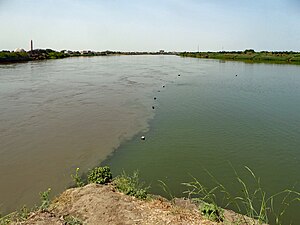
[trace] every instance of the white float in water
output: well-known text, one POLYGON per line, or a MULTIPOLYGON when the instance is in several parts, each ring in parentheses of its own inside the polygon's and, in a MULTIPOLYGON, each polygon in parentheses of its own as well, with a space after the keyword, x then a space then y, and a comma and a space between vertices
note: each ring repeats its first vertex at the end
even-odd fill
POLYGON ((145 136, 141 136, 141 140, 145 140, 145 136))

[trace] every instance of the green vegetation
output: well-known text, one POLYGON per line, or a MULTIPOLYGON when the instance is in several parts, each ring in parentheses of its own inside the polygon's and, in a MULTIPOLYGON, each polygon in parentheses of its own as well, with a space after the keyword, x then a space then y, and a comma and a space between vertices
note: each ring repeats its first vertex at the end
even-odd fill
POLYGON ((82 179, 80 175, 79 174, 79 170, 81 169, 77 168, 76 169, 75 175, 72 174, 71 177, 73 180, 76 186, 77 187, 81 187, 85 185, 85 184, 82 179))
POLYGON ((67 216, 63 217, 64 219, 65 225, 82 225, 83 223, 82 221, 75 217, 71 216, 67 216))
MULTIPOLYGON (((295 202, 300 202, 300 193, 293 190, 287 189, 275 194, 268 196, 261 186, 260 180, 249 167, 245 167, 255 185, 248 184, 234 171, 237 183, 241 189, 241 193, 230 193, 227 188, 223 185, 211 174, 207 172, 213 184, 210 189, 205 186, 195 178, 191 182, 183 183, 187 190, 183 192, 191 201, 197 204, 202 215, 210 220, 217 222, 225 222, 224 211, 221 207, 226 208, 230 208, 239 213, 247 216, 258 221, 260 224, 267 223, 279 225, 283 224, 283 217, 289 206, 295 202)), ((148 189, 140 180, 138 171, 134 171, 132 175, 127 175, 124 171, 118 176, 113 179, 109 166, 97 167, 89 171, 87 177, 88 183, 105 184, 112 181, 112 185, 119 191, 127 195, 132 196, 143 200, 149 198, 148 189)), ((18 222, 26 220, 28 218, 30 211, 34 211, 39 210, 43 212, 48 210, 50 203, 49 195, 51 190, 49 187, 48 190, 40 193, 41 205, 31 210, 24 206, 21 210, 12 213, 3 217, 0 216, 0 225, 5 225, 14 221, 18 222)), ((79 225, 84 224, 77 218, 70 215, 63 217, 65 224, 74 225, 79 225)), ((77 187, 82 187, 86 184, 79 175, 79 169, 77 167, 75 175, 71 175, 77 187)), ((175 198, 171 191, 163 181, 159 181, 162 188, 169 196, 171 200, 175 198)), ((236 224, 245 224, 245 220, 241 215, 241 221, 236 224)))
POLYGON ((53 50, 49 49, 44 50, 42 49, 38 49, 36 50, 35 50, 27 52, 14 52, 4 51, 0 52, 0 63, 20 62, 30 61, 35 60, 53 59, 57 59, 64 58, 72 56, 63 52, 57 52, 53 50))
POLYGON ((6 225, 11 223, 11 221, 13 221, 12 217, 12 213, 4 216, 2 216, 0 214, 0 225, 6 225))
POLYGON ((117 189, 127 195, 133 196, 140 199, 147 199, 148 197, 148 195, 147 190, 150 188, 148 187, 144 187, 144 184, 139 181, 139 176, 138 171, 133 172, 133 175, 128 175, 123 171, 124 172, 113 180, 113 184, 115 185, 117 189))
POLYGON ((30 60, 30 57, 28 53, 26 52, 13 52, 5 51, 1 51, 0 54, 0 62, 11 62, 26 61, 30 60))
MULTIPOLYGON (((112 178, 112 174, 109 167, 107 166, 103 166, 105 167, 95 167, 94 169, 90 170, 87 176, 88 183, 105 184, 110 182, 113 181, 112 184, 121 192, 122 192, 127 195, 133 196, 140 199, 144 199, 148 198, 148 194, 147 191, 150 187, 144 187, 144 184, 139 181, 139 176, 138 171, 135 171, 132 175, 128 175, 124 172, 120 175, 113 179, 112 178)), ((86 184, 83 180, 83 179, 79 174, 79 168, 77 168, 75 174, 76 175, 71 175, 72 178, 76 186, 79 187, 86 185, 86 184)))
POLYGON ((159 184, 159 185, 167 195, 169 198, 169 199, 173 200, 175 198, 175 194, 174 196, 171 190, 166 183, 160 180, 158 180, 159 184))
POLYGON ((256 220, 260 223, 268 223, 280 225, 282 224, 283 216, 290 205, 296 201, 300 202, 300 193, 293 190, 287 189, 273 195, 268 196, 261 186, 260 179, 256 177, 250 168, 246 167, 246 169, 251 175, 255 183, 254 189, 249 188, 250 185, 246 184, 238 175, 235 170, 236 179, 241 188, 241 196, 236 193, 232 194, 208 172, 207 172, 211 178, 215 186, 211 188, 206 187, 195 178, 194 177, 192 182, 184 183, 182 184, 189 189, 185 192, 192 201, 199 203, 200 211, 209 218, 215 221, 222 221, 223 217, 223 211, 218 207, 218 203, 225 208, 232 208, 237 212, 245 215, 256 220), (277 204, 277 208, 274 207, 275 201, 277 204))
POLYGON ((224 220, 224 210, 221 208, 213 204, 203 203, 202 207, 200 208, 202 215, 203 215, 210 220, 216 222, 223 222, 224 220))
POLYGON ((0 225, 6 225, 10 223, 11 223, 12 219, 11 218, 12 214, 7 215, 2 217, 0 214, 0 225))
POLYGON ((5 225, 9 224, 13 221, 20 222, 26 220, 28 218, 30 211, 26 206, 23 206, 21 209, 15 212, 14 212, 2 217, 0 214, 0 225, 5 225))
POLYGON ((186 57, 204 58, 209 59, 231 60, 238 61, 253 62, 257 63, 261 62, 266 63, 289 63, 300 64, 300 53, 298 52, 290 52, 286 51, 280 52, 270 52, 264 51, 260 52, 256 52, 252 49, 248 49, 244 51, 234 51, 228 52, 224 51, 218 52, 184 52, 179 54, 179 56, 186 57))
POLYGON ((59 59, 69 57, 70 55, 60 52, 51 52, 48 54, 48 58, 51 59, 59 59))
POLYGON ((112 179, 112 174, 109 167, 107 166, 103 167, 97 167, 91 170, 90 171, 88 175, 88 181, 89 183, 104 184, 109 183, 112 179))
POLYGON ((46 211, 50 205, 50 200, 49 195, 51 191, 51 188, 48 188, 48 190, 40 193, 41 204, 39 208, 42 211, 46 211))

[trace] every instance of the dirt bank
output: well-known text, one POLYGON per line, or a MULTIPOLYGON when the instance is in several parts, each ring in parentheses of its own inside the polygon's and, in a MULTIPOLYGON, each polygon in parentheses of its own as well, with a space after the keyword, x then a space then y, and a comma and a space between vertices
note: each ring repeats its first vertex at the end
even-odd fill
POLYGON ((227 210, 226 209, 224 214, 225 218, 224 222, 218 223, 210 221, 202 216, 197 206, 187 200, 181 199, 176 199, 171 202, 161 197, 154 197, 148 200, 140 200, 134 197, 128 196, 119 192, 111 185, 104 185, 90 184, 80 188, 68 189, 53 201, 49 208, 46 212, 35 212, 30 214, 29 218, 26 221, 13 224, 34 224, 45 225, 53 224, 57 225, 68 224, 80 224, 80 222, 75 223, 76 219, 84 224, 96 225, 101 224, 255 224, 254 221, 246 217, 227 210), (67 223, 68 218, 72 218, 72 222, 67 223))

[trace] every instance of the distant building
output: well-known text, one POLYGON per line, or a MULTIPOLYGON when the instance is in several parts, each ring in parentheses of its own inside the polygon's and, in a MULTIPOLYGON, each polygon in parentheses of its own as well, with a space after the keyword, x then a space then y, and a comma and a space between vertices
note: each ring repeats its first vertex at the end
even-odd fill
POLYGON ((68 54, 73 54, 73 51, 69 50, 64 50, 63 53, 68 54))
POLYGON ((79 52, 82 54, 82 55, 90 53, 88 51, 84 50, 79 52))
POLYGON ((23 49, 21 48, 17 48, 13 51, 16 52, 27 52, 23 49))
POLYGON ((84 50, 80 52, 82 55, 87 55, 94 54, 94 52, 90 50, 84 50))

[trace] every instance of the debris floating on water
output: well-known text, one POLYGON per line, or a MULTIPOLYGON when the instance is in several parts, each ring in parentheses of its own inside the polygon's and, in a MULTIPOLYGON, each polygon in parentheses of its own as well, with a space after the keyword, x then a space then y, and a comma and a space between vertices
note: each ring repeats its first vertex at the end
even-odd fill
POLYGON ((156 97, 154 97, 154 100, 156 100, 156 97))
POLYGON ((236 74, 235 76, 237 77, 239 75, 236 74))
POLYGON ((141 136, 141 140, 145 140, 145 136, 141 136))
POLYGON ((179 73, 178 76, 181 76, 179 73))
POLYGON ((154 105, 153 107, 152 105, 152 109, 155 109, 154 105))
POLYGON ((165 85, 164 85, 161 87, 165 88, 165 85))

